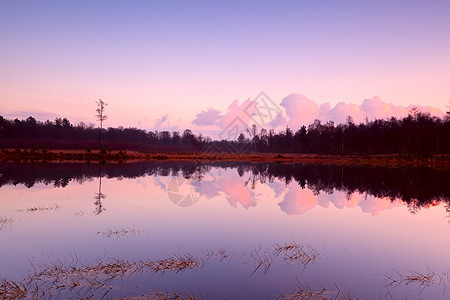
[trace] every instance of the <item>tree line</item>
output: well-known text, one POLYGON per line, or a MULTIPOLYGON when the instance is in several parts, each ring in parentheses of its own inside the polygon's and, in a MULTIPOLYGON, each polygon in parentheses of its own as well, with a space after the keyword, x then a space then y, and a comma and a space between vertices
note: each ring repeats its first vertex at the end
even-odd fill
POLYGON ((331 154, 333 155, 402 154, 424 156, 439 154, 450 154, 450 112, 443 119, 413 109, 408 116, 402 118, 378 119, 356 124, 349 115, 346 123, 336 125, 333 121, 323 123, 318 119, 308 126, 303 126, 295 132, 289 127, 279 132, 263 129, 257 130, 255 124, 240 134, 236 140, 213 140, 200 134, 195 134, 189 129, 182 131, 148 131, 136 128, 113 127, 99 128, 83 123, 74 125, 66 118, 57 118, 53 121, 40 122, 31 116, 23 120, 8 120, 0 116, 0 143, 2 148, 29 147, 46 147, 52 149, 112 148, 116 150, 124 150, 190 152, 211 151, 209 152, 279 153, 331 154), (102 144, 97 143, 101 137, 102 144))
POLYGON ((267 152, 301 153, 342 155, 389 154, 395 153, 400 154, 423 155, 446 154, 450 153, 450 113, 443 119, 429 115, 431 114, 414 111, 406 117, 399 119, 393 117, 389 119, 378 119, 358 124, 354 123, 352 118, 348 117, 346 123, 336 125, 332 120, 323 124, 320 120, 316 120, 308 126, 303 126, 294 133, 288 126, 284 131, 276 133, 272 130, 267 131, 263 128, 259 134, 252 135, 251 140, 242 135, 237 139, 242 143, 247 143, 250 151, 267 152))
POLYGON ((191 130, 187 129, 181 134, 177 131, 150 131, 134 128, 128 128, 120 127, 116 128, 110 127, 106 129, 101 128, 97 128, 92 124, 86 124, 82 122, 76 125, 72 124, 67 118, 57 118, 53 121, 48 120, 43 123, 30 116, 24 120, 15 119, 13 120, 8 120, 0 116, 0 141, 2 148, 27 147, 43 147, 59 149, 82 149, 86 148, 97 149, 104 147, 108 149, 123 150, 127 149, 153 151, 151 150, 195 151, 199 151, 204 144, 212 140, 205 138, 200 135, 193 134, 191 130), (99 139, 101 139, 101 144, 98 143, 99 139))

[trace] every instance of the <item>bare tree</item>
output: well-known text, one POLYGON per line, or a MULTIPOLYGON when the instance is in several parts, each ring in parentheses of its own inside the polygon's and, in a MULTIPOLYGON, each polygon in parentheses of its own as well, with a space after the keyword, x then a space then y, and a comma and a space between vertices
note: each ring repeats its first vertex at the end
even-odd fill
POLYGON ((409 115, 413 117, 413 119, 417 120, 418 117, 420 113, 420 109, 417 106, 413 106, 413 107, 409 109, 409 115))
POLYGON ((96 112, 97 112, 96 117, 99 122, 100 120, 100 129, 101 129, 100 133, 100 137, 101 149, 103 149, 103 121, 104 121, 108 118, 107 115, 104 114, 105 106, 106 108, 107 103, 106 103, 100 99, 97 101, 96 101, 98 109, 97 107, 96 112))

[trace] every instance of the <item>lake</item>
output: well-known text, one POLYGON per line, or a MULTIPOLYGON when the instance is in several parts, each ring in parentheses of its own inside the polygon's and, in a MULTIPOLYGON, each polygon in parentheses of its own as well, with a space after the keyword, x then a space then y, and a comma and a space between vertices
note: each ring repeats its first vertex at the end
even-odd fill
POLYGON ((450 217, 450 169, 408 168, 296 164, 228 162, 206 164, 191 162, 142 162, 110 165, 65 163, 43 164, 0 163, 0 270, 3 291, 15 289, 7 283, 15 282, 30 297, 126 298, 179 296, 209 299, 296 299, 320 297, 334 299, 450 299, 450 217))

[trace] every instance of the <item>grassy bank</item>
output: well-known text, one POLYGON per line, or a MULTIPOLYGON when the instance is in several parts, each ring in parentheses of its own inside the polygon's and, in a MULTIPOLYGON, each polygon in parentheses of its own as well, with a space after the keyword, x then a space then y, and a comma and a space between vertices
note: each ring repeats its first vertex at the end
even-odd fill
POLYGON ((450 155, 437 155, 430 157, 418 157, 414 156, 393 154, 389 155, 330 155, 308 154, 289 154, 267 153, 204 153, 200 152, 182 153, 155 153, 119 150, 121 151, 109 150, 58 150, 36 149, 2 149, 0 152, 0 160, 4 161, 27 162, 39 161, 52 162, 89 162, 112 163, 123 163, 141 161, 199 161, 203 162, 228 161, 265 162, 294 163, 309 163, 332 164, 403 166, 408 165, 415 166, 446 167, 450 166, 450 155))

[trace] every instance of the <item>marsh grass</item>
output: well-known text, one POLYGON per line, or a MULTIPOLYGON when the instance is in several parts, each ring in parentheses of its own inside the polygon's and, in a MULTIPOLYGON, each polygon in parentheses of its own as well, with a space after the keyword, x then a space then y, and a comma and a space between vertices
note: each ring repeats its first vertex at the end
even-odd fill
POLYGON ((263 249, 259 244, 259 246, 253 249, 250 253, 251 258, 254 260, 255 268, 251 274, 250 273, 250 277, 254 275, 257 271, 261 269, 262 274, 267 275, 271 267, 272 263, 272 257, 270 252, 265 249, 263 249))
POLYGON ((287 264, 299 264, 304 268, 315 261, 319 255, 319 253, 309 246, 307 247, 304 246, 295 242, 281 244, 275 243, 272 249, 268 248, 264 248, 259 245, 250 252, 250 256, 254 263, 255 267, 253 271, 250 275, 250 278, 256 271, 260 270, 262 274, 266 275, 269 271, 275 259, 280 258, 282 259, 282 263, 287 264))
POLYGON ((7 228, 11 228, 12 224, 14 221, 14 219, 12 218, 0 216, 0 231, 6 230, 7 228))
POLYGON ((346 300, 357 300, 360 298, 351 296, 349 292, 341 290, 336 284, 333 290, 322 288, 318 290, 311 289, 310 287, 301 283, 297 278, 296 282, 292 284, 292 291, 286 294, 282 294, 277 297, 277 299, 284 300, 346 300))
POLYGON ((76 212, 75 211, 74 215, 80 217, 82 217, 85 213, 81 210, 76 212))
POLYGON ((0 284, 0 298, 9 300, 10 299, 20 299, 27 298, 28 292, 26 286, 21 283, 17 283, 13 281, 5 279, 1 279, 0 284))
POLYGON ((20 209, 16 211, 20 212, 32 212, 49 211, 56 211, 60 209, 60 206, 57 204, 53 205, 55 206, 46 207, 42 206, 38 206, 25 209, 20 209))
MULTIPOLYGON (((107 257, 99 258, 91 262, 81 263, 76 253, 71 254, 69 259, 60 260, 49 257, 47 263, 42 263, 30 260, 31 270, 21 282, 15 282, 5 279, 1 280, 0 293, 0 299, 39 298, 111 298, 109 294, 112 290, 117 290, 133 275, 146 273, 161 274, 174 273, 201 268, 205 267, 205 262, 213 258, 221 262, 231 260, 233 256, 230 249, 224 248, 213 250, 208 250, 195 255, 187 254, 176 254, 163 259, 156 260, 144 259, 132 260, 124 258, 111 258, 107 257)), ((263 247, 259 245, 251 250, 249 254, 254 264, 250 277, 258 271, 263 274, 267 274, 274 262, 285 262, 298 264, 305 266, 314 261, 319 254, 309 247, 305 247, 295 242, 281 244, 275 244, 271 247, 263 247)), ((289 293, 279 295, 276 299, 354 299, 347 293, 339 289, 336 284, 332 289, 321 288, 316 291, 303 284, 297 279, 289 293)), ((199 292, 188 291, 188 292, 172 290, 167 291, 155 290, 134 292, 135 296, 121 297, 117 299, 204 299, 199 292)), ((404 280, 417 280, 411 276, 404 280)))
POLYGON ((203 263, 199 260, 195 258, 191 255, 188 254, 183 256, 178 255, 174 257, 166 259, 158 260, 159 261, 141 262, 145 266, 151 270, 156 273, 159 272, 169 272, 171 271, 178 272, 189 269, 193 269, 198 267, 202 267, 203 263))
POLYGON ((444 291, 445 293, 446 286, 444 278, 440 276, 437 276, 435 272, 431 268, 427 266, 426 268, 426 272, 424 273, 412 270, 409 270, 409 273, 405 274, 398 271, 394 270, 395 275, 393 275, 386 273, 385 278, 386 283, 385 287, 389 286, 396 287, 400 285, 410 285, 414 284, 421 288, 421 290, 419 294, 423 292, 424 289, 430 286, 437 281, 437 277, 439 277, 439 285, 444 284, 444 291))
POLYGON ((188 254, 183 256, 178 255, 164 259, 154 261, 150 260, 134 260, 111 258, 97 259, 94 263, 78 266, 78 258, 74 259, 68 264, 57 259, 46 264, 40 264, 32 263, 34 272, 28 275, 27 284, 33 287, 33 295, 39 297, 47 295, 57 294, 71 292, 76 290, 77 295, 90 296, 102 291, 105 295, 116 286, 113 281, 123 279, 139 273, 150 272, 157 273, 178 272, 203 266, 200 261, 192 256, 188 254))
POLYGON ((139 295, 140 296, 121 297, 117 299, 136 300, 175 300, 173 299, 182 300, 180 299, 187 300, 199 300, 203 299, 203 297, 199 292, 193 291, 186 292, 182 291, 174 291, 176 290, 164 291, 154 290, 147 294, 139 295))
POLYGON ((225 248, 221 248, 217 250, 210 250, 212 249, 207 250, 205 254, 204 253, 203 258, 207 260, 213 257, 215 257, 219 258, 220 263, 221 262, 225 260, 229 261, 233 257, 233 253, 232 255, 231 250, 225 248))
POLYGON ((281 244, 275 243, 273 246, 273 252, 272 250, 273 255, 277 257, 281 256, 284 262, 290 264, 297 263, 305 267, 309 264, 314 262, 320 254, 315 250, 310 247, 306 247, 302 245, 295 242, 291 242, 289 243, 281 244))
POLYGON ((147 231, 135 228, 123 228, 119 229, 115 228, 109 228, 105 230, 100 232, 97 232, 97 235, 103 238, 116 238, 116 239, 135 235, 145 233, 149 233, 149 231, 147 231))

